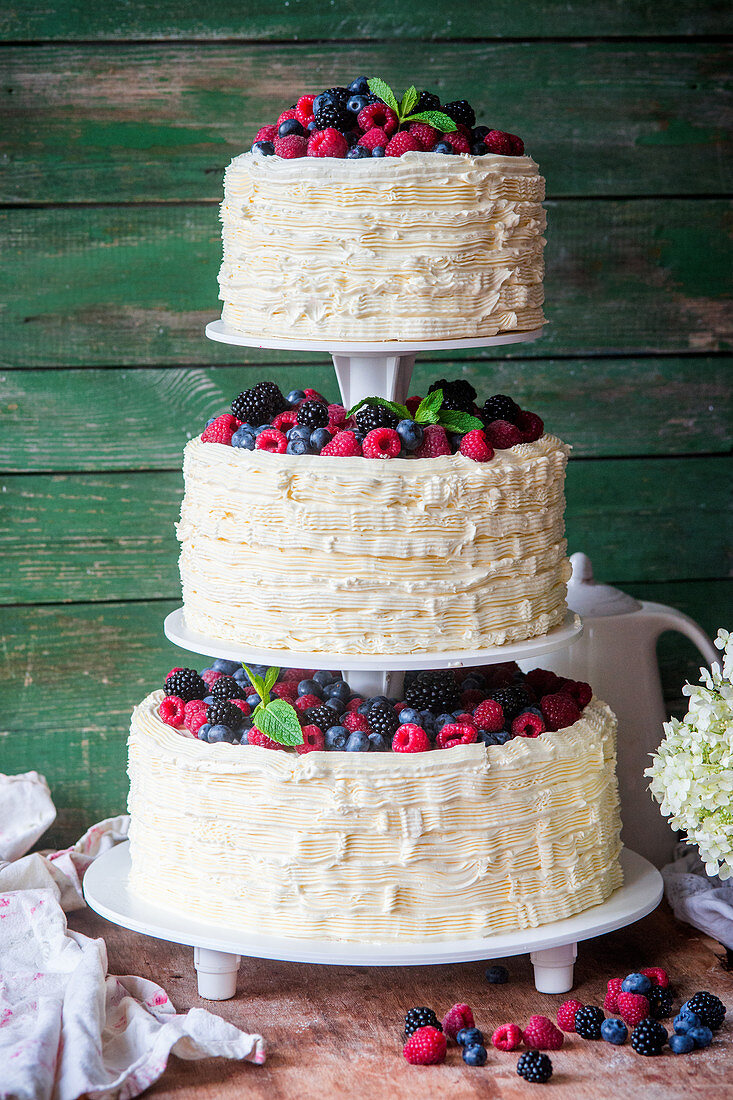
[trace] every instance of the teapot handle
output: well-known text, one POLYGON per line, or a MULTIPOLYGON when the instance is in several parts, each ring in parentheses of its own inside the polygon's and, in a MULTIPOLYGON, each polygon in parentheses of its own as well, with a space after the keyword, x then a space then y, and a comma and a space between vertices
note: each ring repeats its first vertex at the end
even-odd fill
POLYGON ((642 601, 643 613, 651 632, 652 639, 656 641, 660 634, 667 630, 677 631, 689 638, 696 646, 704 658, 708 666, 715 662, 720 662, 720 655, 706 634, 694 620, 682 612, 663 604, 646 601, 642 601))

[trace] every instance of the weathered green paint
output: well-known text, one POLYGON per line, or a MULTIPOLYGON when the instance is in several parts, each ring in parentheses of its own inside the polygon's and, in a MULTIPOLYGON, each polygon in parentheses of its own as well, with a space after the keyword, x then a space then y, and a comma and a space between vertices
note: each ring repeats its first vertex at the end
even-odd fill
POLYGON ((731 188, 731 132, 730 57, 724 48, 707 44, 589 43, 455 44, 433 51, 414 41, 350 47, 347 56, 329 46, 154 45, 10 49, 4 59, 7 75, 4 95, 0 93, 0 156, 8 157, 0 181, 0 199, 6 202, 220 200, 223 169, 231 158, 249 148, 257 129, 302 93, 342 82, 345 73, 379 70, 399 88, 412 82, 428 83, 448 99, 467 96, 483 122, 520 134, 546 177, 550 196, 716 194, 731 188))

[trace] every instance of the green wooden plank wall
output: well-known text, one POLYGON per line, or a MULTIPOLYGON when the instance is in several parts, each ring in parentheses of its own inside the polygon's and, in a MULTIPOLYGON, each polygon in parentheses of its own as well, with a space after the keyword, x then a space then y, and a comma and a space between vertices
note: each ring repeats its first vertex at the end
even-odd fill
MULTIPOLYGON (((730 575, 731 308, 731 7, 718 0, 684 0, 671 6, 650 0, 549 0, 395 4, 288 3, 170 0, 93 6, 82 0, 51 0, 42 6, 10 2, 0 12, 0 296, 3 338, 0 347, 0 771, 45 770, 61 811, 51 841, 72 841, 92 819, 124 808, 126 728, 130 709, 182 655, 162 639, 161 622, 178 598, 174 521, 181 493, 180 456, 184 441, 251 379, 266 376, 290 389, 307 375, 334 397, 333 371, 322 356, 231 349, 205 342, 202 325, 217 313, 216 280, 220 251, 217 211, 223 169, 279 104, 362 72, 378 72, 401 87, 414 81, 450 98, 466 95, 493 124, 522 133, 548 179, 547 334, 541 343, 505 352, 434 353, 417 364, 417 390, 438 374, 461 373, 483 389, 513 392, 575 446, 567 483, 569 548, 589 551, 599 575, 640 597, 669 602, 697 618, 709 632, 733 621, 730 575)), ((681 708, 681 682, 696 672, 697 656, 685 641, 667 635, 659 645, 664 681, 671 706, 681 708)))

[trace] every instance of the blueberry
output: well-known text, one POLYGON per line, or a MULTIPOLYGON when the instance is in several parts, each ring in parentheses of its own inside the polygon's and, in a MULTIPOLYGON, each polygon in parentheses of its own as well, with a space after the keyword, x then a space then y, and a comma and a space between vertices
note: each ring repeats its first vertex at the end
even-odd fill
POLYGON ((496 738, 496 733, 480 730, 477 736, 477 743, 491 746, 501 744, 496 738))
POLYGON ((684 1010, 684 1007, 674 1019, 673 1024, 675 1033, 685 1034, 690 1030, 694 1028, 698 1028, 702 1026, 702 1021, 698 1015, 684 1010))
POLYGON ((396 430, 404 447, 408 451, 414 451, 419 447, 423 440, 424 432, 422 427, 413 420, 406 419, 400 421, 397 426, 396 430))
POLYGON ((378 733, 372 733, 367 736, 370 744, 370 751, 384 752, 389 750, 389 746, 382 735, 378 733))
POLYGON ((390 701, 388 697, 384 695, 377 695, 379 696, 370 697, 367 701, 370 708, 378 703, 384 703, 385 705, 389 705, 390 701))
POLYGON ((328 698, 336 698, 344 702, 348 701, 351 695, 351 691, 347 683, 342 680, 338 680, 328 684, 324 688, 324 695, 328 698))
POLYGON ((222 724, 217 724, 210 727, 207 737, 209 743, 216 743, 230 740, 237 738, 232 729, 222 724))
POLYGON ((253 143, 251 150, 252 153, 261 155, 262 156, 274 155, 274 144, 270 141, 261 141, 253 143))
POLYGON ((622 981, 621 990, 624 992, 645 995, 651 988, 651 981, 646 975, 635 972, 626 976, 622 981))
MULTIPOLYGON (((369 737, 364 731, 352 731, 346 744, 345 748, 347 752, 367 752, 370 748, 370 742, 369 737)), ((344 727, 334 727, 338 729, 344 727)))
POLYGON ((357 713, 366 716, 371 708, 371 702, 366 701, 361 703, 357 709, 357 713))
POLYGON ((508 982, 509 976, 507 969, 501 965, 496 964, 487 968, 485 972, 486 980, 491 984, 504 984, 508 982))
POLYGON ((234 447, 250 450, 255 450, 255 436, 253 432, 240 427, 232 434, 231 445, 234 447))
POLYGON ((311 429, 304 425, 295 425, 286 432, 286 438, 290 441, 297 439, 301 439, 309 443, 310 443, 311 429))
POLYGON ((301 123, 296 119, 289 119, 282 122, 278 128, 278 136, 283 137, 294 134, 301 136, 305 136, 305 130, 301 123))
POLYGON ((262 664, 256 664, 250 663, 248 667, 254 674, 263 678, 265 677, 268 671, 269 666, 262 664))
POLYGON ((673 1034, 669 1039, 669 1044, 671 1051, 675 1054, 685 1054, 695 1049, 695 1043, 689 1034, 673 1034))
POLYGON ((345 133, 345 135, 349 149, 353 148, 359 141, 361 134, 358 130, 350 130, 345 133))
POLYGON ((309 442, 301 438, 295 438, 288 441, 286 449, 286 454, 297 456, 312 454, 314 453, 314 449, 309 442))
POLYGON ((351 731, 342 726, 334 726, 325 733, 325 747, 327 751, 344 751, 351 735, 351 731))
POLYGON ((601 1025, 601 1038, 614 1045, 622 1045, 626 1040, 628 1036, 628 1030, 625 1024, 621 1020, 614 1018, 608 1018, 603 1021, 601 1025))
POLYGON ((272 426, 269 424, 264 424, 256 427, 254 430, 255 437, 259 436, 263 431, 267 430, 272 426))
POLYGON ((454 452, 457 452, 460 448, 461 443, 463 439, 463 433, 449 433, 448 437, 450 446, 454 452))
POLYGON ((232 675, 233 679, 239 684, 244 684, 249 685, 249 681, 243 667, 239 667, 232 675))
POLYGON ((244 746, 248 745, 248 731, 252 728, 250 724, 247 730, 244 730, 241 734, 239 740, 240 745, 244 746))
POLYGON ((461 1029, 456 1036, 456 1041, 459 1046, 466 1047, 482 1044, 484 1039, 483 1033, 477 1028, 476 1027, 461 1029))
POLYGON ((307 131, 311 133, 318 129, 318 125, 315 119, 311 119, 311 120, 307 125, 307 131))
POLYGON ((688 1029, 686 1034, 694 1043, 696 1048, 705 1048, 711 1044, 713 1037, 713 1032, 709 1027, 703 1026, 688 1029))
POLYGON ((208 705, 207 706, 211 704, 215 701, 213 695, 209 694, 204 697, 203 702, 208 705))
POLYGON ((306 679, 299 682, 297 688, 297 694, 300 696, 312 694, 321 699, 323 698, 323 688, 318 682, 312 679, 306 679))
POLYGON ((323 669, 314 672, 312 679, 323 688, 332 683, 334 676, 330 671, 323 669))
POLYGON ((368 78, 365 76, 359 76, 347 86, 347 90, 354 95, 360 95, 365 96, 369 95, 369 89, 368 78))
POLYGON ((373 157, 381 158, 385 156, 384 148, 379 146, 375 146, 372 150, 371 155, 373 157))
POLYGON ((513 735, 510 731, 506 730, 489 733, 485 731, 480 731, 478 740, 485 744, 496 745, 504 745, 508 740, 512 739, 513 735))
POLYGON ((485 688, 486 684, 486 679, 481 673, 473 672, 468 675, 463 682, 462 686, 462 690, 481 690, 485 688))
POLYGON ((487 1060, 487 1052, 484 1046, 476 1043, 475 1045, 465 1046, 462 1053, 463 1060, 467 1065, 474 1066, 484 1066, 487 1060))
POLYGON ((364 433, 357 430, 352 431, 357 443, 363 443, 365 437, 364 433))
POLYGON ((435 724, 438 731, 442 729, 445 725, 454 723, 454 716, 451 714, 445 714, 445 713, 438 716, 435 720, 435 724))
POLYGON ((216 416, 211 416, 206 422, 205 428, 211 425, 217 418, 216 416))
POLYGON ((347 102, 347 110, 356 115, 368 104, 368 94, 356 94, 351 96, 347 102))
POLYGON ((449 142, 439 142, 433 147, 432 152, 449 155, 453 154, 453 149, 449 142))
POLYGON ((253 709, 259 704, 261 700, 259 695, 255 693, 248 695, 246 700, 251 709, 253 709))
POLYGON ((346 703, 337 697, 333 696, 326 699, 325 705, 334 711, 337 715, 341 715, 346 710, 346 703))
POLYGON ((286 400, 289 405, 293 406, 306 399, 304 391, 296 389, 288 393, 286 400))
POLYGON ((225 675, 232 675, 238 670, 242 670, 242 667, 240 663, 221 658, 216 658, 210 667, 215 671, 223 673, 225 675))
POLYGON ((471 153, 476 156, 481 156, 487 154, 487 149, 485 143, 480 140, 479 141, 475 141, 471 144, 470 149, 471 153))
POLYGON ((398 717, 401 724, 413 724, 421 726, 423 720, 419 712, 415 708, 407 707, 401 710, 398 717))
POLYGON ((474 141, 478 141, 483 140, 490 131, 488 127, 480 125, 473 128, 472 133, 472 137, 474 141))
POLYGON ((371 158, 372 152, 365 147, 359 144, 356 144, 346 152, 346 159, 360 159, 371 158))
POLYGON ((198 730, 198 739, 204 741, 208 741, 208 734, 212 726, 208 723, 204 723, 198 730))
POLYGON ((325 428, 319 428, 312 431, 310 438, 310 445, 317 454, 331 441, 332 437, 330 432, 325 428))

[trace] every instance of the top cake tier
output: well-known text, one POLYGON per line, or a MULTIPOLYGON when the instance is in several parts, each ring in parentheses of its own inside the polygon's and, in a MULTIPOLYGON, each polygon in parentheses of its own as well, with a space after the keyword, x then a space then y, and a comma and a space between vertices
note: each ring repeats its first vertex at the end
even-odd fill
POLYGON ((505 332, 534 330, 543 324, 544 181, 531 157, 407 152, 398 157, 353 160, 311 156, 289 160, 253 152, 236 157, 227 168, 221 216, 224 256, 219 278, 223 320, 235 331, 282 339, 327 339, 371 342, 402 340, 420 341, 490 337, 505 332))

